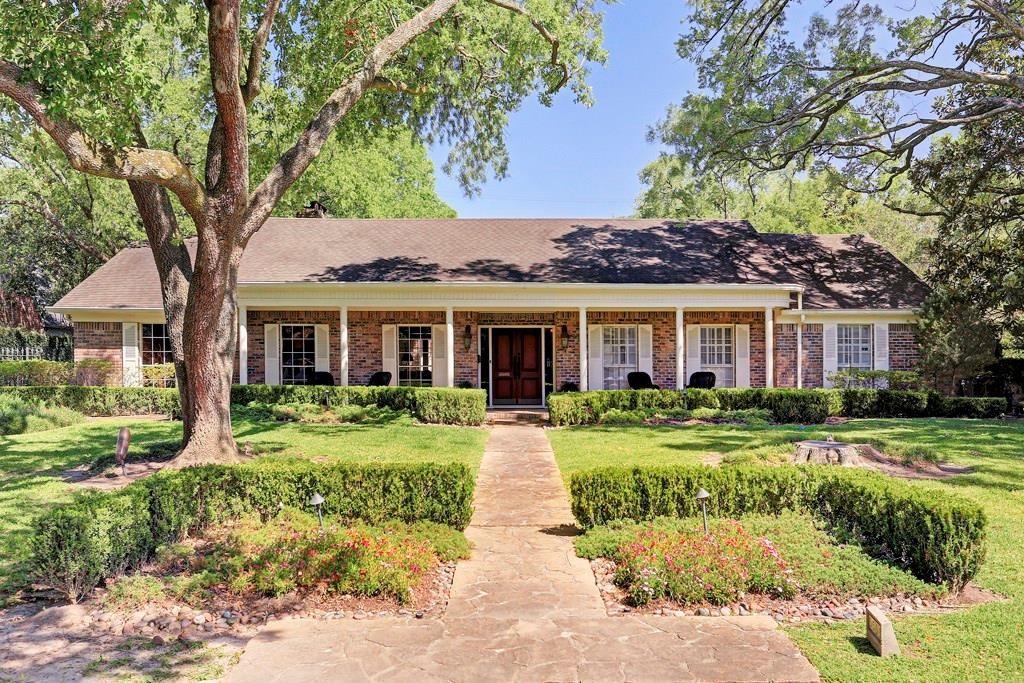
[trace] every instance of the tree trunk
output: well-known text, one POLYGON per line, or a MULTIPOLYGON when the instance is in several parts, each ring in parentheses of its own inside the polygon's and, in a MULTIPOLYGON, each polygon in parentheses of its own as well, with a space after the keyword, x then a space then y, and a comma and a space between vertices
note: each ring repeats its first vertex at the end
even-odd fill
POLYGON ((179 234, 177 220, 167 192, 163 187, 129 180, 128 184, 143 223, 158 271, 165 316, 182 411, 183 431, 182 447, 187 446, 193 432, 183 339, 184 317, 192 271, 191 260, 179 234))
POLYGON ((185 371, 183 399, 188 396, 188 405, 183 404, 183 420, 188 427, 188 436, 179 455, 168 464, 175 468, 201 464, 238 462, 242 459, 233 437, 230 410, 230 391, 232 382, 237 334, 237 274, 243 248, 229 240, 202 240, 196 255, 196 264, 185 309, 182 333, 185 371))

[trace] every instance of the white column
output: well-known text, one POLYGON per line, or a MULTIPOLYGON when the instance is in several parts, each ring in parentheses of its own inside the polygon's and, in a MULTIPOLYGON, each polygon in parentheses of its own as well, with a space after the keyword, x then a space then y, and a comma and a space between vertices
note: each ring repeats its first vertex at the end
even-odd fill
POLYGON ((772 307, 765 307, 765 368, 766 382, 765 386, 770 388, 774 386, 774 319, 772 307))
POLYGON ((581 391, 588 391, 588 337, 587 310, 584 306, 579 309, 579 330, 578 334, 579 344, 579 361, 580 371, 579 386, 581 391))
POLYGON ((247 359, 248 344, 247 325, 247 306, 238 305, 238 341, 239 383, 243 385, 248 384, 247 359))
POLYGON ((348 386, 349 364, 348 312, 347 306, 345 306, 339 308, 339 330, 340 344, 339 355, 340 369, 339 386, 348 386))
POLYGON ((802 388, 802 334, 804 323, 804 316, 802 313, 798 319, 796 331, 796 384, 797 388, 802 388))
POLYGON ((454 387, 455 365, 454 328, 454 316, 452 307, 446 308, 445 328, 446 334, 446 354, 445 358, 447 367, 447 387, 454 387))
POLYGON ((676 343, 675 347, 676 357, 676 389, 683 390, 686 385, 685 350, 685 312, 683 307, 677 307, 675 313, 675 327, 676 343))

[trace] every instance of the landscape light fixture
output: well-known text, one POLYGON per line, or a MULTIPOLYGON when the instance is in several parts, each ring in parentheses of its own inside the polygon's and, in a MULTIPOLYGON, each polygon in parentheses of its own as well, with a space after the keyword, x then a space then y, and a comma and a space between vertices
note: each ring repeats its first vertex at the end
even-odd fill
POLYGON ((321 531, 323 530, 322 505, 324 504, 325 500, 320 493, 316 492, 312 496, 308 501, 316 510, 321 531))
POLYGON ((705 535, 709 534, 708 520, 707 515, 707 501, 710 495, 705 489, 700 488, 696 495, 696 498, 699 502, 702 510, 704 531, 705 535))

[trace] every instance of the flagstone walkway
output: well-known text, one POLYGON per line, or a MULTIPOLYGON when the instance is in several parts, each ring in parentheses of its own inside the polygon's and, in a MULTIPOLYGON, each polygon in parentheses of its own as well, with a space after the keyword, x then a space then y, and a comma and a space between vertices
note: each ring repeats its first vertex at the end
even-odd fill
POLYGON ((458 565, 446 614, 439 621, 392 618, 358 621, 291 620, 274 623, 249 642, 239 664, 230 671, 226 680, 271 683, 291 681, 589 681, 819 681, 816 671, 770 617, 706 618, 607 614, 587 560, 575 557, 571 540, 573 522, 562 481, 544 430, 536 426, 497 426, 492 429, 478 477, 474 516, 466 533, 474 545, 472 558, 458 565))

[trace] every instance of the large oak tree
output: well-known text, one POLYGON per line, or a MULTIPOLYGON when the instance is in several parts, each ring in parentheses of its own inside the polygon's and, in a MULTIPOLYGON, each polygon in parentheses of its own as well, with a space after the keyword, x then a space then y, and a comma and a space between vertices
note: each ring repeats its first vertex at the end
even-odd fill
POLYGON ((508 113, 535 91, 545 104, 562 88, 570 88, 581 102, 590 98, 585 82, 587 63, 602 59, 599 17, 591 0, 436 0, 428 3, 403 0, 83 0, 72 2, 1 0, 0 5, 0 90, 62 150, 72 167, 83 173, 126 181, 143 222, 160 277, 182 403, 185 436, 176 466, 239 458, 230 423, 230 385, 236 337, 237 271, 247 244, 333 136, 354 140, 399 123, 424 139, 451 144, 450 168, 471 191, 492 171, 501 175, 508 163, 502 135, 508 113), (210 119, 201 168, 180 149, 196 141, 149 142, 146 128, 164 116, 159 78, 145 58, 143 24, 154 25, 203 79, 210 119), (267 163, 260 157, 271 145, 255 143, 250 121, 259 107, 266 107, 289 142, 267 163), (177 208, 191 221, 198 239, 194 261, 185 250, 177 208))

